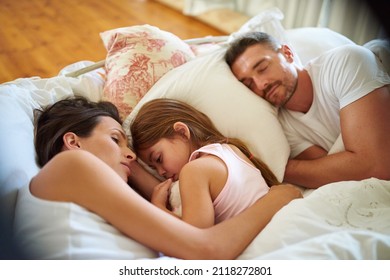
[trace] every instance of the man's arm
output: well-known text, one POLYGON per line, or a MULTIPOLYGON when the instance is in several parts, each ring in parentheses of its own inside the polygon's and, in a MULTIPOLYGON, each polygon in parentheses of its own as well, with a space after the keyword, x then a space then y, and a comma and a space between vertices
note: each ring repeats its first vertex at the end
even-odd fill
POLYGON ((345 151, 310 160, 296 159, 289 160, 286 169, 284 181, 310 188, 316 188, 331 182, 347 180, 359 180, 372 177, 388 180, 390 179, 390 97, 389 86, 385 86, 375 90, 371 93, 343 108, 340 112, 340 118, 341 132, 345 147, 345 151))
POLYGON ((304 160, 317 159, 327 155, 328 153, 326 150, 319 146, 315 145, 313 145, 305 150, 294 158, 294 159, 299 160, 304 160))

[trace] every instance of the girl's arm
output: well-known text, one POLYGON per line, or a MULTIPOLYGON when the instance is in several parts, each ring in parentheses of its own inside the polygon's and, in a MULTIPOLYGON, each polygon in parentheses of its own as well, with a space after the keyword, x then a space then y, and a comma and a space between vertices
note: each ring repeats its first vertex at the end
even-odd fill
POLYGON ((229 259, 236 258, 254 238, 261 229, 263 229, 277 211, 293 199, 301 197, 299 190, 293 187, 284 185, 271 188, 269 193, 245 211, 233 218, 207 229, 200 229, 190 225, 162 211, 141 197, 134 191, 108 166, 90 153, 79 150, 74 150, 60 153, 44 166, 38 175, 33 178, 30 186, 32 194, 42 199, 73 202, 90 210, 105 219, 123 233, 135 240, 167 255, 185 259, 229 259))
POLYGON ((182 220, 200 228, 207 228, 213 226, 215 223, 215 211, 213 201, 218 195, 226 183, 228 174, 226 166, 222 160, 212 155, 206 155, 188 163, 183 167, 180 173, 180 191, 182 211, 182 220))
MULTIPOLYGON (((180 219, 190 224, 200 228, 206 228, 215 224, 215 215, 213 201, 223 188, 226 182, 228 173, 226 166, 222 160, 214 156, 208 155, 197 159, 186 164, 182 169, 180 173, 180 192, 182 212, 180 219)), ((169 178, 167 184, 161 183, 154 188, 151 201, 153 204, 166 212, 179 217, 171 211, 168 204, 170 192, 170 186, 172 182, 169 178)))

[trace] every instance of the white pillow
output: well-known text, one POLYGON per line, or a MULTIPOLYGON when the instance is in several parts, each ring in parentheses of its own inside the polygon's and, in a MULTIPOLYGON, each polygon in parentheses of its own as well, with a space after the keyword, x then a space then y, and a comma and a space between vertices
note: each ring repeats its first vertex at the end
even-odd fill
POLYGON ((284 16, 283 12, 277 8, 275 7, 263 11, 246 22, 237 32, 233 33, 229 36, 228 42, 231 42, 239 37, 244 33, 256 31, 268 33, 282 43, 290 46, 296 56, 296 63, 304 65, 311 59, 321 54, 326 51, 339 46, 347 44, 355 44, 354 42, 343 35, 328 28, 310 27, 295 28, 293 29, 285 30, 281 22, 283 20, 284 16))
POLYGON ((286 31, 282 25, 281 20, 283 20, 284 16, 283 12, 279 9, 275 7, 271 8, 263 11, 249 20, 236 32, 231 34, 228 39, 228 43, 230 43, 238 38, 244 34, 250 32, 264 32, 272 36, 282 44, 289 45, 296 56, 295 63, 301 66, 301 62, 294 46, 294 44, 291 44, 286 31))
POLYGON ((274 8, 267 9, 263 11, 257 15, 248 20, 238 31, 231 34, 228 39, 228 43, 232 42, 238 38, 243 34, 250 32, 265 32, 271 35, 281 42, 284 43, 288 41, 285 30, 282 24, 281 25, 281 20, 283 20, 284 16, 283 12, 279 8, 274 7, 274 8))
POLYGON ((365 47, 369 49, 376 54, 376 55, 382 63, 386 71, 386 72, 390 74, 390 40, 388 39, 375 39, 370 41, 363 45, 365 47))
MULTIPOLYGON (((6 83, 0 85, 0 130, 2 134, 0 138, 0 198, 1 214, 7 228, 12 224, 18 189, 27 184, 32 177, 40 170, 35 160, 33 114, 34 109, 51 104, 60 99, 77 94, 96 100, 100 98, 102 90, 102 80, 97 71, 95 71, 76 78, 78 79, 60 76, 44 79, 38 77, 17 79, 17 80, 6 83)), ((90 65, 90 61, 77 63, 78 67, 83 67, 90 65)), ((65 68, 60 74, 66 73, 65 68)), ((75 69, 70 65, 70 69, 75 69)))
POLYGON ((355 43, 343 35, 332 30, 328 28, 310 27, 301 27, 303 28, 298 28, 286 30, 287 42, 291 45, 298 55, 299 59, 304 66, 308 61, 333 48, 348 44, 355 44, 355 43))
POLYGON ((224 59, 225 48, 221 49, 188 62, 170 71, 159 80, 137 105, 124 123, 124 128, 130 137, 129 125, 141 106, 147 101, 158 98, 172 98, 186 102, 209 116, 218 129, 227 137, 237 137, 244 141, 248 146, 252 153, 262 159, 276 175, 279 180, 283 179, 285 167, 289 154, 289 147, 277 117, 275 108, 259 97, 255 95, 234 77, 224 59))
POLYGON ((39 169, 35 162, 34 138, 33 133, 33 109, 37 106, 30 95, 27 89, 21 89, 14 85, 10 84, 5 84, 0 86, 0 129, 2 136, 0 139, 0 197, 1 215, 2 221, 7 229, 11 228, 14 216, 14 211, 18 189, 26 184, 37 173, 39 169))

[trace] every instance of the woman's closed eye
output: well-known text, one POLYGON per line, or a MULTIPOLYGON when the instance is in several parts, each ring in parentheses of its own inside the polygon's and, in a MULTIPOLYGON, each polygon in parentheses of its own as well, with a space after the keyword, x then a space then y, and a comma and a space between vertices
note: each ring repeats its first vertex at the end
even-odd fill
POLYGON ((112 136, 111 139, 117 144, 119 144, 119 138, 115 136, 112 136))

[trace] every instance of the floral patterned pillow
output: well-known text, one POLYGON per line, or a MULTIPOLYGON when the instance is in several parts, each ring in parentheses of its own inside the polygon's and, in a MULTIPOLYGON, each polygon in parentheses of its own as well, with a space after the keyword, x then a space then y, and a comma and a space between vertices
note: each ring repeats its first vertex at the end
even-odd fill
POLYGON ((190 47, 183 41, 175 35, 150 25, 140 25, 115 29, 103 32, 100 35, 107 50, 107 54, 105 63, 106 73, 106 82, 103 89, 103 95, 102 99, 114 103, 118 108, 122 119, 125 119, 136 105, 154 84, 166 73, 170 70, 194 58, 195 56, 190 47))

